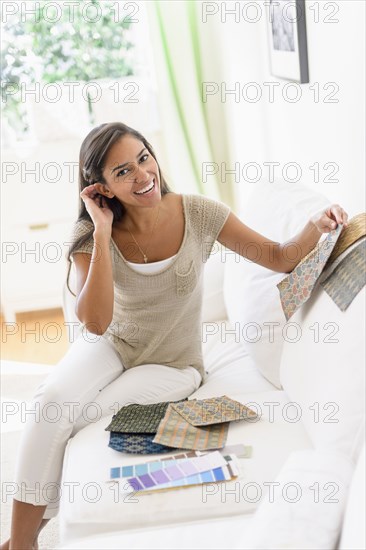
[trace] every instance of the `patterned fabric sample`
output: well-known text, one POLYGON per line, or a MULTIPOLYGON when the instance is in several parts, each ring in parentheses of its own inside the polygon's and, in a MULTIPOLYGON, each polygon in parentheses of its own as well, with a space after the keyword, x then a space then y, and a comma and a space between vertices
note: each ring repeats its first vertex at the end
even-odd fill
POLYGON ((188 422, 194 426, 201 426, 251 418, 255 418, 257 414, 241 403, 226 396, 211 398, 200 400, 193 399, 178 403, 172 404, 172 408, 177 412, 188 422))
POLYGON ((200 427, 195 427, 190 424, 177 412, 173 409, 172 405, 169 405, 165 417, 160 423, 157 433, 153 441, 171 447, 186 449, 202 450, 215 449, 219 449, 225 446, 229 426, 229 422, 200 427))
POLYGON ((333 300, 341 311, 345 311, 366 283, 366 241, 364 241, 347 254, 326 280, 320 284, 333 300))
POLYGON ((140 454, 144 455, 149 454, 164 453, 172 451, 171 446, 167 447, 153 442, 154 434, 145 434, 141 433, 137 434, 126 434, 112 431, 110 434, 109 447, 117 451, 132 454, 140 454))
POLYGON ((122 407, 113 417, 111 422, 105 430, 114 432, 154 434, 156 433, 160 422, 163 419, 169 404, 169 402, 159 402, 161 403, 143 405, 137 404, 132 404, 122 407))
POLYGON ((310 297, 312 291, 336 243, 342 229, 343 225, 339 224, 336 229, 327 234, 327 237, 320 243, 306 256, 301 261, 290 274, 283 279, 277 286, 280 292, 280 298, 283 310, 287 321, 310 297))
POLYGON ((329 258, 329 263, 331 263, 335 260, 348 248, 354 243, 361 238, 366 235, 366 213, 360 213, 349 220, 348 226, 343 229, 337 242, 329 258))

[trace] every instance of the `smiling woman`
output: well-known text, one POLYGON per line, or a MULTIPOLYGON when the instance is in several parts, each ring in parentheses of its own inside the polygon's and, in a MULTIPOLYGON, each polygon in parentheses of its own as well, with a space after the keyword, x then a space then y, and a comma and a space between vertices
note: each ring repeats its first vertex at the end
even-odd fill
MULTIPOLYGON (((189 397, 206 381, 201 336, 201 320, 203 289, 203 269, 216 241, 248 258, 250 245, 254 243, 261 253, 258 263, 272 270, 288 269, 302 258, 284 262, 278 253, 284 246, 267 239, 245 225, 232 213, 227 205, 203 195, 191 194, 177 194, 170 190, 162 174, 152 147, 140 133, 120 122, 102 124, 92 130, 82 142, 79 160, 80 210, 74 229, 68 260, 72 257, 76 268, 76 314, 85 329, 37 391, 32 406, 41 408, 55 402, 62 412, 57 421, 50 423, 47 418, 28 420, 23 433, 16 467, 11 548, 32 548, 43 525, 58 513, 60 495, 57 489, 61 474, 66 442, 91 420, 81 418, 84 406, 102 395, 107 397, 110 384, 121 377, 119 405, 176 401, 189 397), (133 269, 127 259, 155 268, 148 272, 133 269), (30 461, 28 456, 38 456, 39 448, 43 448, 42 460, 30 461), (69 403, 77 404, 77 414, 70 414, 69 403), (44 486, 52 487, 53 494, 43 491, 44 486)), ((334 205, 313 217, 294 239, 303 255, 316 244, 323 232, 329 232, 336 223, 347 223, 347 216, 340 206, 334 205)), ((102 415, 107 415, 113 405, 110 398, 106 398, 107 408, 102 415)))

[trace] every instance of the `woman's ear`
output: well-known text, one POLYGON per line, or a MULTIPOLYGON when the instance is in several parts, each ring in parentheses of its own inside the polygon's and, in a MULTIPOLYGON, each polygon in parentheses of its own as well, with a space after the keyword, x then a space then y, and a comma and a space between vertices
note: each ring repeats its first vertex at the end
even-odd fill
POLYGON ((99 183, 95 183, 94 186, 98 193, 108 198, 112 198, 115 196, 110 190, 107 185, 99 183))

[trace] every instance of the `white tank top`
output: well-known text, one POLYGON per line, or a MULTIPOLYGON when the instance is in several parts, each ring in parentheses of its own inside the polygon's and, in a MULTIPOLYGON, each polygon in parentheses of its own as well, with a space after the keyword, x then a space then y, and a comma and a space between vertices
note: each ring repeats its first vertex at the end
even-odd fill
POLYGON ((163 260, 149 263, 135 263, 127 261, 126 262, 131 268, 138 272, 147 273, 153 273, 159 271, 164 268, 168 266, 173 260, 177 256, 175 255, 163 260))

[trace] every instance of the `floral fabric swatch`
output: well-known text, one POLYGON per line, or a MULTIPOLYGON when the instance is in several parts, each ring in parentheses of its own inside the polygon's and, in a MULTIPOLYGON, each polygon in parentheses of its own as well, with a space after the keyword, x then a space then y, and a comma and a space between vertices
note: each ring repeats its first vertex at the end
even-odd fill
POLYGON ((316 282, 324 268, 325 265, 328 260, 342 230, 343 225, 339 224, 336 229, 327 234, 327 237, 320 243, 306 256, 301 261, 290 274, 285 277, 277 286, 280 292, 280 299, 287 322, 295 312, 309 299, 316 282))

